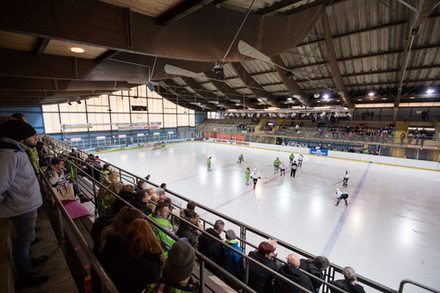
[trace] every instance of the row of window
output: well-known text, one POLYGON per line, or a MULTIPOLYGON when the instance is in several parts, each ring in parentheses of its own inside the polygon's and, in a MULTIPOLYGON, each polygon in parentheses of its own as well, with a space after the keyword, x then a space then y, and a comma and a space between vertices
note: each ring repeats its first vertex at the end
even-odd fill
POLYGON ((73 132, 79 132, 88 129, 92 131, 113 130, 117 130, 120 124, 127 125, 131 123, 135 123, 147 125, 158 125, 162 128, 186 126, 195 126, 195 114, 194 110, 188 109, 175 104, 163 98, 155 92, 151 92, 145 85, 133 88, 128 91, 118 91, 108 95, 103 95, 85 100, 80 104, 72 101, 70 106, 68 103, 47 105, 42 105, 45 128, 46 133, 73 132))

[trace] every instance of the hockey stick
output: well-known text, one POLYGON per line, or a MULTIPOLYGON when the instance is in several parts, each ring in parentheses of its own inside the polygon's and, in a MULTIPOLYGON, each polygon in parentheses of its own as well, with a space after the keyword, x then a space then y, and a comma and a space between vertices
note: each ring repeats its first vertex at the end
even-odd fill
POLYGON ((342 180, 339 181, 333 185, 336 185, 344 181, 342 180))

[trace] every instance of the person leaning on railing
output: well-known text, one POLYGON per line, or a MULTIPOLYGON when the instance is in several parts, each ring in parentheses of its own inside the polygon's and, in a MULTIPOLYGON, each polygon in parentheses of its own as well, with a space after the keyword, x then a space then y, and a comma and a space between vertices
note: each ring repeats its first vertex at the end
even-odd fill
MULTIPOLYGON (((311 291, 315 290, 310 279, 305 273, 300 270, 300 261, 298 256, 294 253, 290 253, 287 258, 287 263, 281 267, 278 271, 280 274, 294 282, 302 287, 311 291)), ((303 291, 277 277, 274 282, 275 292, 280 293, 302 293, 303 291)))
MULTIPOLYGON (((330 263, 329 261, 326 257, 322 256, 318 256, 313 259, 301 259, 300 262, 300 268, 305 271, 319 278, 324 281, 325 279, 323 272, 324 271, 329 267, 330 263)), ((311 281, 313 286, 316 293, 318 293, 320 288, 322 284, 323 283, 313 278, 310 278, 311 281)))
POLYGON ((180 217, 192 224, 189 224, 184 221, 180 221, 178 232, 175 234, 181 238, 183 237, 187 238, 191 245, 197 246, 198 238, 200 234, 196 228, 191 225, 198 227, 199 225, 199 215, 195 211, 196 204, 192 201, 188 201, 186 209, 181 209, 180 213, 180 217))
MULTIPOLYGON (((357 284, 357 279, 356 274, 353 268, 346 266, 343 271, 344 279, 338 280, 331 282, 330 283, 350 293, 365 293, 365 291, 361 285, 357 284)), ((339 292, 335 290, 331 290, 332 292, 339 293, 339 292)))
MULTIPOLYGON (((248 285, 253 289, 259 293, 273 292, 273 287, 272 283, 274 279, 274 275, 270 272, 258 265, 252 262, 249 262, 249 278, 248 285)), ((277 270, 274 260, 274 254, 275 249, 273 245, 268 242, 261 242, 256 250, 249 253, 249 256, 262 264, 273 270, 277 270)))

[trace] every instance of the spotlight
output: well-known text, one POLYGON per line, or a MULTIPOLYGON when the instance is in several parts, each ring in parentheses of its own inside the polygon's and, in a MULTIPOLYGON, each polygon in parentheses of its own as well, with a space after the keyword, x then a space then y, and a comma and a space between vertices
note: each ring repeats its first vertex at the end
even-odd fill
POLYGON ((293 78, 294 75, 293 74, 291 71, 288 71, 286 74, 286 78, 291 79, 289 78, 293 78))
POLYGON ((324 94, 323 97, 326 101, 327 100, 329 99, 329 94, 324 94))
POLYGON ((213 71, 215 75, 215 79, 219 80, 223 80, 225 79, 223 66, 219 63, 216 63, 214 67, 213 66, 213 71))
POLYGON ((72 102, 71 104, 70 99, 67 99, 67 103, 70 107, 72 104, 72 102))
POLYGON ((371 91, 371 92, 368 93, 368 96, 372 97, 375 96, 375 93, 371 91))
POLYGON ((148 87, 150 91, 154 92, 156 90, 154 85, 149 81, 147 83, 147 87, 148 87))
POLYGON ((76 102, 79 104, 81 104, 81 101, 79 97, 77 97, 76 102))
POLYGON ((426 90, 426 94, 431 94, 435 93, 434 89, 430 88, 426 90))
POLYGON ((315 97, 313 98, 317 98, 316 99, 320 97, 320 94, 318 92, 313 95, 315 97))
POLYGON ((292 101, 292 97, 287 97, 288 102, 289 101, 292 101))

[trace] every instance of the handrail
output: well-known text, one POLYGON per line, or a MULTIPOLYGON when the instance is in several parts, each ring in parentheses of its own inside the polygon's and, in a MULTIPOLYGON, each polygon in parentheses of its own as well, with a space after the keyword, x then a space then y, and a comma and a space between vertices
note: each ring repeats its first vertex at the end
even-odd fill
MULTIPOLYGON (((65 221, 67 222, 76 238, 89 259, 92 266, 96 272, 99 278, 104 285, 110 293, 118 293, 119 291, 116 287, 99 262, 94 254, 90 249, 86 241, 81 233, 77 227, 52 189, 51 185, 48 180, 45 174, 40 170, 41 177, 43 180, 47 190, 48 190, 57 207, 65 221)), ((58 223, 61 228, 62 226, 61 219, 59 219, 60 223, 58 223)))
MULTIPOLYGON (((180 221, 184 221, 197 229, 206 236, 219 242, 223 246, 225 246, 244 257, 246 260, 254 263, 290 284, 306 293, 314 293, 299 285, 277 272, 269 268, 248 256, 237 250, 231 246, 216 238, 205 231, 200 229, 196 226, 187 221, 179 216, 173 215, 175 217, 179 218, 180 221)), ((203 262, 207 262, 209 265, 213 266, 216 270, 221 272, 223 276, 226 276, 234 285, 238 285, 244 289, 248 292, 255 292, 254 290, 220 266, 196 250, 195 251, 198 258, 202 259, 203 262)), ((87 179, 94 181, 94 183, 99 185, 114 196, 121 201, 126 205, 135 208, 135 207, 125 200, 118 195, 114 193, 91 176, 88 174, 84 175, 90 178, 87 179)), ((180 239, 176 235, 170 232, 159 225, 148 217, 144 217, 150 224, 155 226, 161 230, 166 234, 176 240, 180 239)), ((332 288, 343 293, 348 293, 329 283, 323 282, 323 283, 332 288)), ((311 276, 321 281, 320 279, 312 275, 311 276)))
POLYGON ((415 281, 409 279, 405 279, 401 281, 399 287, 399 291, 397 292, 402 293, 403 291, 404 285, 409 283, 426 290, 436 293, 440 293, 440 291, 432 288, 430 287, 415 281))
MULTIPOLYGON (((268 239, 277 239, 277 243, 288 250, 295 252, 299 254, 308 258, 315 258, 316 256, 281 240, 279 240, 271 235, 250 226, 233 218, 223 214, 204 205, 196 202, 196 206, 229 222, 239 227, 240 227, 240 232, 243 228, 247 231, 249 231, 261 237, 268 239)), ((381 292, 391 293, 396 291, 384 285, 378 283, 365 277, 358 275, 357 274, 357 278, 359 282, 377 290, 381 292)), ((122 169, 112 164, 100 159, 101 162, 109 164, 114 167, 132 176, 137 179, 143 179, 128 171, 122 169)), ((166 192, 178 198, 187 202, 191 200, 175 192, 171 191, 167 189, 166 192)), ((335 264, 331 263, 330 262, 330 266, 333 270, 342 274, 343 268, 335 264)), ((70 146, 63 142, 59 141, 52 137, 49 138, 63 145, 67 150, 67 145, 70 149, 70 146)), ((158 187, 158 185, 148 180, 146 180, 147 183, 156 187, 158 187)), ((329 286, 329 283, 324 281, 323 284, 329 286)), ((82 152, 86 155, 88 153, 82 152)))

